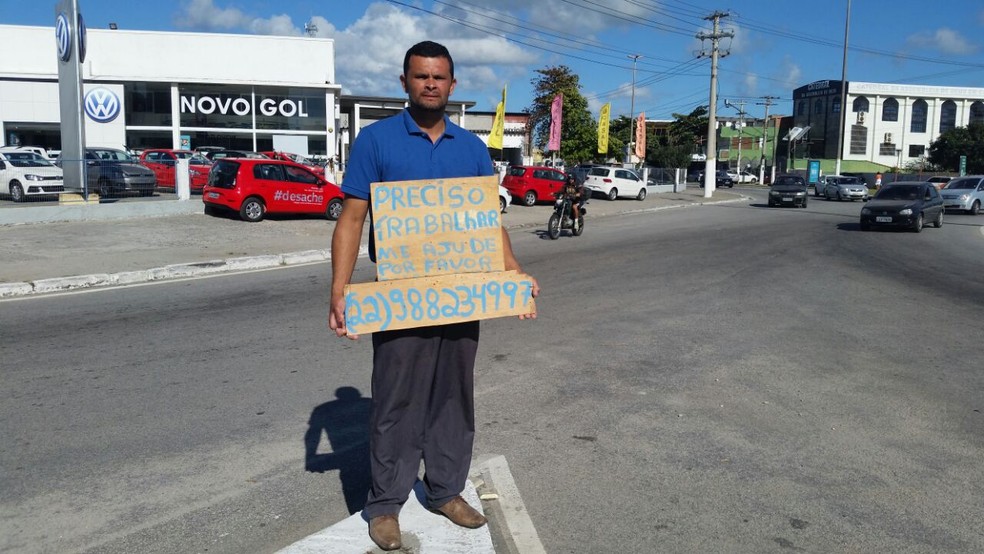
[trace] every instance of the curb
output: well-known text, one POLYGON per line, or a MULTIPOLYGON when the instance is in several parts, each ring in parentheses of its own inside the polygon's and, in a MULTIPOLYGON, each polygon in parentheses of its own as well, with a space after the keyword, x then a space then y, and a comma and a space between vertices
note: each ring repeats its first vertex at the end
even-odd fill
MULTIPOLYGON (((0 300, 10 298, 113 286, 128 285, 212 275, 238 271, 260 270, 284 266, 301 265, 330 261, 330 249, 292 252, 281 254, 231 258, 192 263, 174 264, 145 270, 129 271, 109 274, 105 273, 41 279, 27 282, 0 283, 0 300)), ((630 210, 604 215, 599 214, 591 217, 604 218, 627 214, 646 213, 672 209, 746 201, 752 198, 743 195, 736 199, 684 203, 673 205, 630 210)), ((542 226, 541 222, 507 226, 507 229, 518 229, 542 226)), ((368 247, 362 246, 359 253, 360 258, 368 255, 368 247)))

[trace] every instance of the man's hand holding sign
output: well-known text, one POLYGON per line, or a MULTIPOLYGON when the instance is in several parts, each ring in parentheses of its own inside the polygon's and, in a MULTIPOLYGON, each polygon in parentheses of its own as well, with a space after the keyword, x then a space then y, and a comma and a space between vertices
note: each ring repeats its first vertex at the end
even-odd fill
POLYGON ((373 183, 371 196, 377 264, 377 282, 345 286, 344 329, 349 336, 385 330, 401 329, 517 315, 523 318, 536 317, 534 298, 539 288, 532 277, 507 269, 506 258, 516 265, 506 235, 502 232, 495 176, 468 178, 380 183, 373 183))

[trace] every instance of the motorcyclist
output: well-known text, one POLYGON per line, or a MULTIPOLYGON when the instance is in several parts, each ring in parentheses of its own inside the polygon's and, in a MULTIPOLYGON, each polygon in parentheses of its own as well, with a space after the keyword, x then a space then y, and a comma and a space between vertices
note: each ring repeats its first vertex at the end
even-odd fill
POLYGON ((571 174, 566 176, 564 185, 561 191, 562 197, 571 201, 572 220, 577 220, 580 216, 580 211, 585 199, 582 187, 577 181, 575 175, 571 174))

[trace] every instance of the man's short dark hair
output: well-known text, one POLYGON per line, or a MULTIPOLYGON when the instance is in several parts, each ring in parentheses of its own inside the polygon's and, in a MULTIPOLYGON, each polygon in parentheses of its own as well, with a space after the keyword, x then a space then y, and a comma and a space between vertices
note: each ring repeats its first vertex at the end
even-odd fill
POLYGON ((441 44, 431 41, 424 41, 416 44, 407 51, 404 59, 403 68, 404 75, 406 75, 409 69, 410 56, 417 56, 431 58, 443 57, 448 60, 450 68, 450 76, 454 78, 454 62, 447 48, 441 44))

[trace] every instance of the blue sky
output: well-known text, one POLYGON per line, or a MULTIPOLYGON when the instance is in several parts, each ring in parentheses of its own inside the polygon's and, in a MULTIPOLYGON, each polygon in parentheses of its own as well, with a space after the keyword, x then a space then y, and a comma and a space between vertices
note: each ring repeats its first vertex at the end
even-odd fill
MULTIPOLYGON (((792 89, 817 80, 841 78, 847 0, 825 2, 666 0, 385 0, 381 1, 281 0, 181 0, 175 1, 79 0, 88 28, 105 28, 113 21, 122 29, 292 35, 304 34, 306 24, 314 24, 316 35, 336 40, 336 77, 347 94, 403 96, 398 80, 404 51, 418 40, 431 39, 447 44, 455 60, 458 85, 453 98, 474 101, 478 110, 493 110, 504 85, 508 85, 507 111, 521 111, 530 104, 534 70, 564 64, 580 76, 582 91, 595 115, 602 104, 612 101, 612 116, 629 115, 632 90, 632 55, 641 55, 636 64, 634 109, 652 119, 664 119, 708 103, 710 60, 697 54, 710 48, 694 36, 711 30, 707 16, 716 11, 730 14, 722 20, 722 30, 734 31, 734 39, 722 39, 722 46, 729 54, 720 61, 718 114, 735 115, 722 100, 746 100, 746 113, 763 116, 762 96, 779 97, 769 112, 790 114, 792 89)), ((948 0, 944 2, 852 0, 847 75, 853 81, 984 87, 984 5, 978 0, 948 0)), ((0 0, 0 24, 53 26, 55 0, 0 0)))

